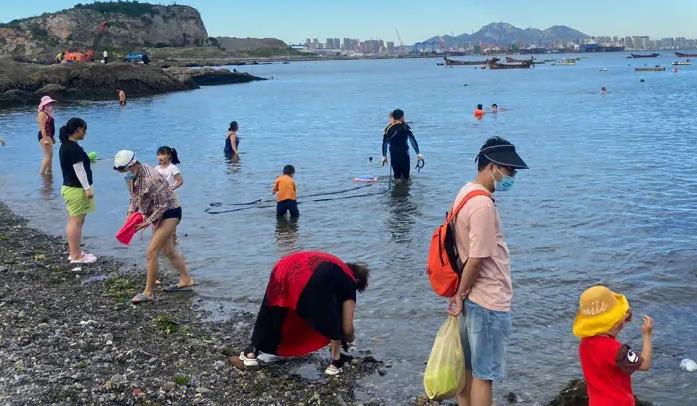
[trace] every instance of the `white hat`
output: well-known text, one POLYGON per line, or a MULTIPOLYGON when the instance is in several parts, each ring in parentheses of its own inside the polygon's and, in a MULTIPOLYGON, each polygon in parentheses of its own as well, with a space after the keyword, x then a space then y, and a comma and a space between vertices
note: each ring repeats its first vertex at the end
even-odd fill
POLYGON ((114 169, 118 170, 119 169, 123 169, 132 166, 135 162, 135 152, 128 150, 121 150, 116 153, 114 160, 114 169))

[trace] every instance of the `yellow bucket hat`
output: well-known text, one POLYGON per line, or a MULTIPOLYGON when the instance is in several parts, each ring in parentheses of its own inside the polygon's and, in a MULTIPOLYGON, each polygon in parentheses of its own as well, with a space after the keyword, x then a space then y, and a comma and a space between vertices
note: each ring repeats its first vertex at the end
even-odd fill
POLYGON ((573 326, 573 332, 575 336, 583 338, 604 334, 610 331, 620 322, 625 318, 627 313, 630 309, 629 304, 625 296, 614 292, 604 286, 595 286, 586 290, 581 294, 579 302, 579 308, 573 326))

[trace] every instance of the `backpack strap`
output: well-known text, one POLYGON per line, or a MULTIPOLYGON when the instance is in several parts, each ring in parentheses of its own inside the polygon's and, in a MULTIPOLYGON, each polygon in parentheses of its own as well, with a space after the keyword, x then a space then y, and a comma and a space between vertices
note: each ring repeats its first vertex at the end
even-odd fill
POLYGON ((478 189, 479 190, 474 190, 468 193, 461 201, 457 206, 447 217, 446 223, 452 222, 457 216, 466 203, 473 198, 477 196, 485 196, 493 200, 491 197, 491 193, 487 191, 482 190, 478 189))

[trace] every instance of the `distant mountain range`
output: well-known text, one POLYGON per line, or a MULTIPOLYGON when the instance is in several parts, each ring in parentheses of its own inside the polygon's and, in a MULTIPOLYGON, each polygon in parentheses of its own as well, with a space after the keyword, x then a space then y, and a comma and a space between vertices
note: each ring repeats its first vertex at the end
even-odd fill
POLYGON ((588 35, 566 26, 558 25, 543 30, 532 28, 522 29, 507 23, 500 22, 489 24, 483 27, 478 31, 472 34, 463 34, 456 36, 448 35, 441 37, 436 36, 415 44, 418 47, 431 47, 434 43, 437 48, 442 38, 447 48, 482 44, 504 46, 509 46, 516 43, 525 44, 533 44, 546 45, 561 41, 564 42, 588 38, 588 35))

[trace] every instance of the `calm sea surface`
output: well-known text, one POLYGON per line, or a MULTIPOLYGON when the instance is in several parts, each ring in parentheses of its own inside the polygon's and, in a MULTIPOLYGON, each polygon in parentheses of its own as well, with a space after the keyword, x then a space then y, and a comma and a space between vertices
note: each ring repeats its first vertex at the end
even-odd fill
MULTIPOLYGON (((58 125, 75 115, 88 121, 88 136, 82 145, 104 158, 93 166, 98 210, 86 222, 85 241, 90 251, 142 264, 145 240, 123 249, 113 237, 128 207, 124 180, 111 169, 113 153, 122 148, 134 149, 140 160, 154 164, 156 147, 167 144, 178 149, 185 183, 179 194, 184 213, 179 240, 207 306, 222 317, 229 308, 256 311, 275 260, 297 249, 322 249, 348 260, 365 260, 374 270, 370 288, 359 299, 356 324, 359 344, 392 364, 385 375, 364 380, 360 396, 386 398, 390 404, 402 404, 422 392, 422 374, 436 331, 445 318, 445 301, 432 293, 423 272, 430 237, 461 186, 475 175, 474 155, 486 138, 499 134, 513 142, 532 169, 521 173, 513 190, 496 196, 512 257, 514 329, 510 341, 506 381, 496 387, 497 403, 511 390, 530 404, 546 402, 567 380, 581 375, 571 324, 580 292, 599 282, 627 295, 636 315, 649 314, 655 318, 655 360, 652 372, 635 374, 635 391, 660 405, 682 405, 696 401, 697 375, 679 370, 680 359, 697 357, 697 66, 681 67, 680 72, 635 73, 630 64, 670 64, 668 53, 656 59, 630 61, 624 54, 589 54, 574 67, 542 65, 530 70, 484 71, 468 67, 436 67, 436 59, 316 62, 246 67, 247 71, 275 80, 209 88, 131 101, 123 110, 114 102, 95 102, 56 108, 58 125), (271 198, 271 184, 286 163, 295 165, 300 196, 353 188, 352 177, 369 174, 369 156, 375 157, 372 173, 381 177, 381 184, 331 197, 371 194, 359 198, 302 202, 299 224, 277 223, 272 206, 214 215, 203 212, 212 202, 239 203, 271 198), (377 166, 387 111, 404 108, 427 161, 424 171, 414 174, 411 186, 386 189, 390 172, 377 166), (241 160, 230 163, 223 158, 223 142, 230 120, 240 122, 241 160), (475 105, 495 103, 507 110, 478 121, 471 116, 475 105), (608 87, 608 95, 600 95, 601 85, 608 87)), ((0 134, 8 143, 0 149, 0 199, 50 233, 63 234, 65 212, 59 193, 61 179, 56 150, 53 182, 45 182, 37 175, 40 158, 34 108, 0 113, 0 134)), ((620 338, 641 348, 638 316, 620 338)), ((222 205, 219 210, 249 207, 222 205)))

